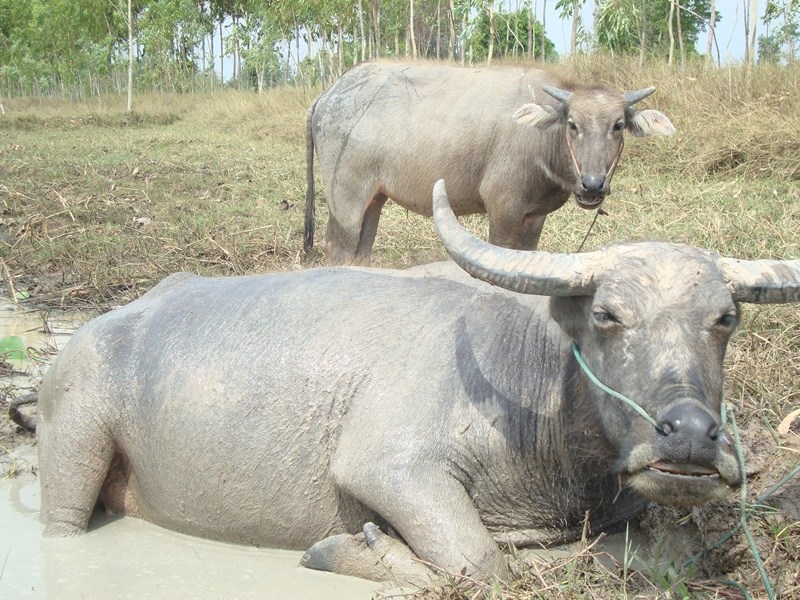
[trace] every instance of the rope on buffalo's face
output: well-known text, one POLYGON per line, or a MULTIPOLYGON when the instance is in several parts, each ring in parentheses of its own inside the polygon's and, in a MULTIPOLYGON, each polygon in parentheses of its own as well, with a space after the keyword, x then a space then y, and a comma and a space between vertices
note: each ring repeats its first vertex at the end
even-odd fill
MULTIPOLYGON (((690 558, 680 567, 681 571, 698 561, 705 553, 718 547, 731 538, 741 529, 745 535, 769 600, 774 600, 776 596, 754 538, 747 522, 752 515, 752 510, 748 509, 747 496, 746 471, 744 457, 739 431, 733 411, 728 415, 727 403, 723 396, 720 409, 720 429, 724 429, 729 419, 734 440, 734 445, 739 464, 741 480, 739 504, 739 519, 737 525, 706 549, 690 558)), ((572 348, 576 361, 589 380, 601 390, 612 397, 621 401, 632 409, 660 433, 665 433, 654 418, 643 408, 633 400, 603 384, 588 367, 581 354, 577 343, 573 341, 572 348)), ((791 471, 791 472, 761 495, 755 501, 756 506, 762 503, 800 473, 800 464, 791 471)), ((746 597, 750 597, 741 584, 730 580, 720 580, 723 584, 735 587, 744 593, 746 597)))

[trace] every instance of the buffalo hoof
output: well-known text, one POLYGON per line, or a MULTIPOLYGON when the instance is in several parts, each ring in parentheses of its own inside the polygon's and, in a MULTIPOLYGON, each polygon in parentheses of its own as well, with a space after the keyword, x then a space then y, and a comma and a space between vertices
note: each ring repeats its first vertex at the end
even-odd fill
POLYGON ((338 534, 321 540, 308 549, 301 560, 301 565, 308 568, 326 571, 378 581, 394 581, 429 584, 433 573, 420 562, 407 545, 383 532, 374 524, 369 522, 364 525, 362 533, 354 535, 348 534, 338 534))
POLYGON ((323 571, 335 572, 335 558, 340 548, 350 542, 355 536, 348 534, 339 534, 322 539, 307 550, 301 559, 301 565, 307 568, 323 571))

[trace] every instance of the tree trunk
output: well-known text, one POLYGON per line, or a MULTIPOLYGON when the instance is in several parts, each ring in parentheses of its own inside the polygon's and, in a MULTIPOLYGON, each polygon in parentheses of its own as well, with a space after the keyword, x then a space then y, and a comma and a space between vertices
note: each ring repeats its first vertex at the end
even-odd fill
POLYGON ((224 81, 224 59, 225 53, 224 46, 223 23, 223 18, 224 17, 220 16, 219 24, 220 54, 220 64, 221 80, 221 84, 224 88, 225 79, 224 81))
POLYGON ((233 44, 233 73, 232 75, 236 89, 240 88, 240 73, 238 63, 238 44, 237 27, 238 23, 237 18, 234 14, 232 18, 233 44))
POLYGON ((362 62, 366 60, 366 41, 364 25, 362 0, 358 0, 358 8, 359 30, 360 35, 361 57, 362 62))
MULTIPOLYGON (((324 58, 325 44, 325 32, 323 28, 320 32, 320 36, 319 49, 316 54, 319 72, 319 81, 324 84, 326 78, 324 58)), ((308 56, 310 60, 310 64, 313 64, 313 37, 310 31, 307 31, 308 39, 308 56)), ((312 77, 309 82, 313 84, 314 80, 312 77)))
POLYGON ((670 42, 669 49, 668 61, 668 65, 673 65, 674 59, 674 55, 675 41, 673 27, 674 27, 673 23, 674 17, 675 0, 670 0, 670 7, 668 19, 668 29, 670 42))
POLYGON ((751 0, 750 7, 750 17, 751 27, 749 43, 749 56, 751 65, 755 64, 756 37, 758 16, 757 0, 751 0))
POLYGON ((527 0, 528 18, 527 37, 528 35, 528 49, 529 59, 533 59, 535 55, 535 33, 534 20, 535 10, 532 6, 530 0, 527 0))
POLYGON ((302 70, 301 56, 300 45, 300 27, 297 21, 296 16, 293 17, 294 25, 294 32, 295 36, 297 72, 299 77, 302 84, 305 85, 305 76, 302 70))
POLYGON ((127 7, 128 42, 128 75, 127 98, 127 105, 126 110, 128 113, 132 112, 133 90, 133 52, 134 48, 133 41, 133 29, 132 6, 132 0, 128 0, 127 7))
POLYGON ((572 16, 571 39, 571 54, 574 58, 577 54, 577 33, 581 17, 580 12, 580 4, 579 0, 573 0, 573 12, 572 16))
POLYGON ((441 0, 437 1, 436 18, 436 55, 437 61, 441 59, 440 45, 441 35, 441 0))
POLYGON ((542 23, 542 28, 541 51, 541 59, 544 61, 546 58, 546 47, 545 43, 546 39, 546 8, 547 0, 543 0, 542 23))
POLYGON ((414 0, 409 0, 409 36, 411 44, 412 57, 413 61, 417 59, 417 50, 414 26, 414 0))
POLYGON ((337 49, 338 67, 336 75, 339 76, 343 73, 344 69, 344 46, 343 31, 341 21, 337 21, 337 49))
POLYGON ((491 65, 493 56, 495 34, 494 15, 494 0, 489 0, 489 43, 488 50, 487 65, 491 65))
POLYGON ((641 67, 645 64, 645 59, 647 43, 647 28, 646 7, 645 0, 641 0, 642 8, 642 15, 640 37, 640 45, 639 66, 641 67))
POLYGON ((680 56, 680 60, 681 72, 683 73, 685 69, 685 54, 684 43, 682 33, 681 10, 680 0, 675 0, 676 4, 676 17, 679 48, 680 56))
MULTIPOLYGON (((287 48, 285 64, 285 77, 287 78, 287 82, 290 75, 291 53, 291 45, 290 40, 287 44, 287 48)), ((291 34, 287 33, 284 39, 291 40, 291 34)))
POLYGON ((212 24, 212 26, 209 31, 209 61, 211 65, 211 89, 213 93, 215 86, 215 62, 214 39, 214 33, 215 29, 212 24))
POLYGON ((450 34, 448 42, 448 57, 450 61, 454 61, 455 59, 456 38, 455 23, 455 15, 454 0, 449 0, 449 24, 450 34))
POLYGON ((373 5, 373 13, 374 45, 373 52, 374 58, 380 58, 381 54, 381 12, 380 14, 381 7, 380 0, 374 0, 373 5))
POLYGON ((708 62, 713 62, 713 51, 715 40, 716 9, 716 0, 710 0, 710 15, 708 29, 707 54, 706 58, 708 62))
MULTIPOLYGON (((468 53, 472 49, 468 46, 463 46, 461 54, 461 66, 465 66, 466 61, 466 57, 468 53)), ((467 21, 467 15, 465 11, 462 17, 462 25, 461 27, 462 31, 466 31, 467 21)), ((470 58, 471 61, 471 55, 470 58)))
POLYGON ((748 0, 743 0, 744 9, 743 14, 743 18, 745 41, 745 45, 744 62, 745 66, 749 67, 751 63, 749 38, 750 40, 750 19, 749 4, 748 0))
POLYGON ((204 94, 206 90, 207 60, 206 53, 206 37, 203 35, 201 38, 201 69, 200 71, 202 91, 204 94))

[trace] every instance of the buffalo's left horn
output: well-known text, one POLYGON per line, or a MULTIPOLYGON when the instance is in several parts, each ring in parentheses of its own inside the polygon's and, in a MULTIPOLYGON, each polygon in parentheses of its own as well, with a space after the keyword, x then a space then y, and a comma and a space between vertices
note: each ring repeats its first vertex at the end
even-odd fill
POLYGON ((800 259, 790 260, 741 260, 724 257, 720 257, 718 262, 728 282, 735 300, 748 303, 781 303, 800 302, 800 259))
POLYGON ((588 295, 596 288, 595 273, 602 257, 602 252, 598 251, 576 254, 559 254, 540 251, 524 251, 508 249, 492 245, 471 234, 459 224, 448 200, 444 180, 438 180, 433 189, 433 209, 435 224, 439 235, 448 252, 456 263, 473 277, 512 291, 529 294, 556 296, 588 295))
POLYGON ((622 95, 627 103, 627 106, 631 106, 639 102, 650 95, 656 91, 656 87, 650 87, 639 90, 625 93, 622 95))
POLYGON ((555 99, 562 103, 567 104, 572 96, 572 92, 571 92, 550 86, 544 85, 542 87, 543 91, 555 99))

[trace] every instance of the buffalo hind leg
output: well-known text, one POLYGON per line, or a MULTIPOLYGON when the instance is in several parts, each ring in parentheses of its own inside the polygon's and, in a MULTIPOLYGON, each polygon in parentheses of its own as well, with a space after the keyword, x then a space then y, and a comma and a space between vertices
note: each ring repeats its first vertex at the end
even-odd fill
POLYGON ((357 213, 335 216, 332 211, 329 217, 326 231, 324 248, 329 264, 338 265, 357 264, 368 265, 372 247, 375 239, 381 211, 387 199, 386 195, 381 192, 374 192, 362 210, 357 213))
MULTIPOLYGON (((41 485, 41 510, 40 517, 45 526, 44 535, 54 537, 74 536, 85 532, 110 466, 115 450, 115 443, 95 419, 88 418, 83 422, 70 418, 70 423, 40 420, 37 430, 39 450, 39 473, 41 485)), ((62 419, 70 417, 61 414, 62 419)))
POLYGON ((356 254, 356 264, 369 264, 370 256, 376 235, 382 209, 388 199, 386 195, 381 192, 377 192, 371 199, 367 205, 362 218, 362 221, 356 254))

